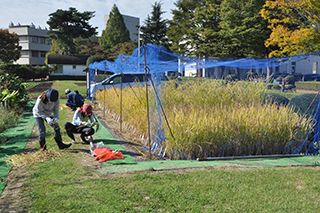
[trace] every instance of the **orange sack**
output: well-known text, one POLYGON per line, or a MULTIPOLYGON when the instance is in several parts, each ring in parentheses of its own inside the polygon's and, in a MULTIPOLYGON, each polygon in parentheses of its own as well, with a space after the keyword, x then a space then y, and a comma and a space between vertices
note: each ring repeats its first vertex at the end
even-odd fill
POLYGON ((110 148, 106 147, 99 147, 101 148, 97 148, 93 150, 93 153, 97 156, 110 152, 114 151, 110 148))
POLYGON ((124 159, 123 154, 121 152, 111 151, 113 152, 108 152, 98 156, 93 160, 99 160, 99 162, 104 162, 108 160, 119 159, 124 159))

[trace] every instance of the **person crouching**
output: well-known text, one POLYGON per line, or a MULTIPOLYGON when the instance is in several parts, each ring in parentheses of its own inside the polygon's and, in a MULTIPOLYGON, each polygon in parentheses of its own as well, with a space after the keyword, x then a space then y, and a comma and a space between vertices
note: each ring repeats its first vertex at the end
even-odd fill
POLYGON ((70 122, 66 122, 64 126, 68 136, 72 139, 72 142, 76 142, 75 141, 74 133, 79 133, 81 138, 83 142, 87 143, 91 141, 92 140, 92 136, 95 132, 93 128, 95 124, 95 119, 92 110, 92 106, 89 104, 85 104, 83 107, 79 108, 75 111, 72 123, 70 122))

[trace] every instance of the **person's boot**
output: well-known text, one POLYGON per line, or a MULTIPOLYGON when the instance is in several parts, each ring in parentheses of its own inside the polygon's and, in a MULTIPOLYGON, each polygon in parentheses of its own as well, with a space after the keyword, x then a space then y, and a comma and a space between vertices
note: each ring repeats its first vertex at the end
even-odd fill
POLYGON ((59 148, 60 149, 64 149, 69 148, 72 144, 73 143, 64 144, 61 140, 57 140, 55 137, 55 140, 59 148))
POLYGON ((88 135, 87 135, 83 133, 80 135, 80 137, 84 143, 90 144, 89 143, 90 141, 88 135))
POLYGON ((41 150, 44 151, 46 151, 47 150, 46 145, 46 141, 45 140, 41 140, 40 142, 39 140, 41 150))

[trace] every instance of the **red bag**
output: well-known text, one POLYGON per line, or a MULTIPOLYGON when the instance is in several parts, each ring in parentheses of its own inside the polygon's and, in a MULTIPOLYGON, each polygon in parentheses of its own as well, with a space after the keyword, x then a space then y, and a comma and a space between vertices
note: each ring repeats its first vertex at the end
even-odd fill
POLYGON ((97 148, 93 150, 93 153, 97 156, 110 152, 114 151, 110 148, 106 147, 99 147, 101 148, 97 148))
POLYGON ((111 151, 113 152, 108 152, 98 156, 93 160, 99 160, 99 162, 104 162, 108 160, 119 159, 124 159, 123 154, 121 152, 111 151))

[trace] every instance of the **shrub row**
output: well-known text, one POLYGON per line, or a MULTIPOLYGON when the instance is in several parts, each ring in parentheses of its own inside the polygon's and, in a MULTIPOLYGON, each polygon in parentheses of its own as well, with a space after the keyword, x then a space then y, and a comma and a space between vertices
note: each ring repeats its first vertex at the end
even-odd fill
POLYGON ((8 63, 10 64, 0 64, 0 71, 5 71, 8 73, 13 74, 24 80, 32 79, 47 78, 54 69, 54 68, 49 67, 48 65, 40 66, 24 65, 14 64, 8 63))

